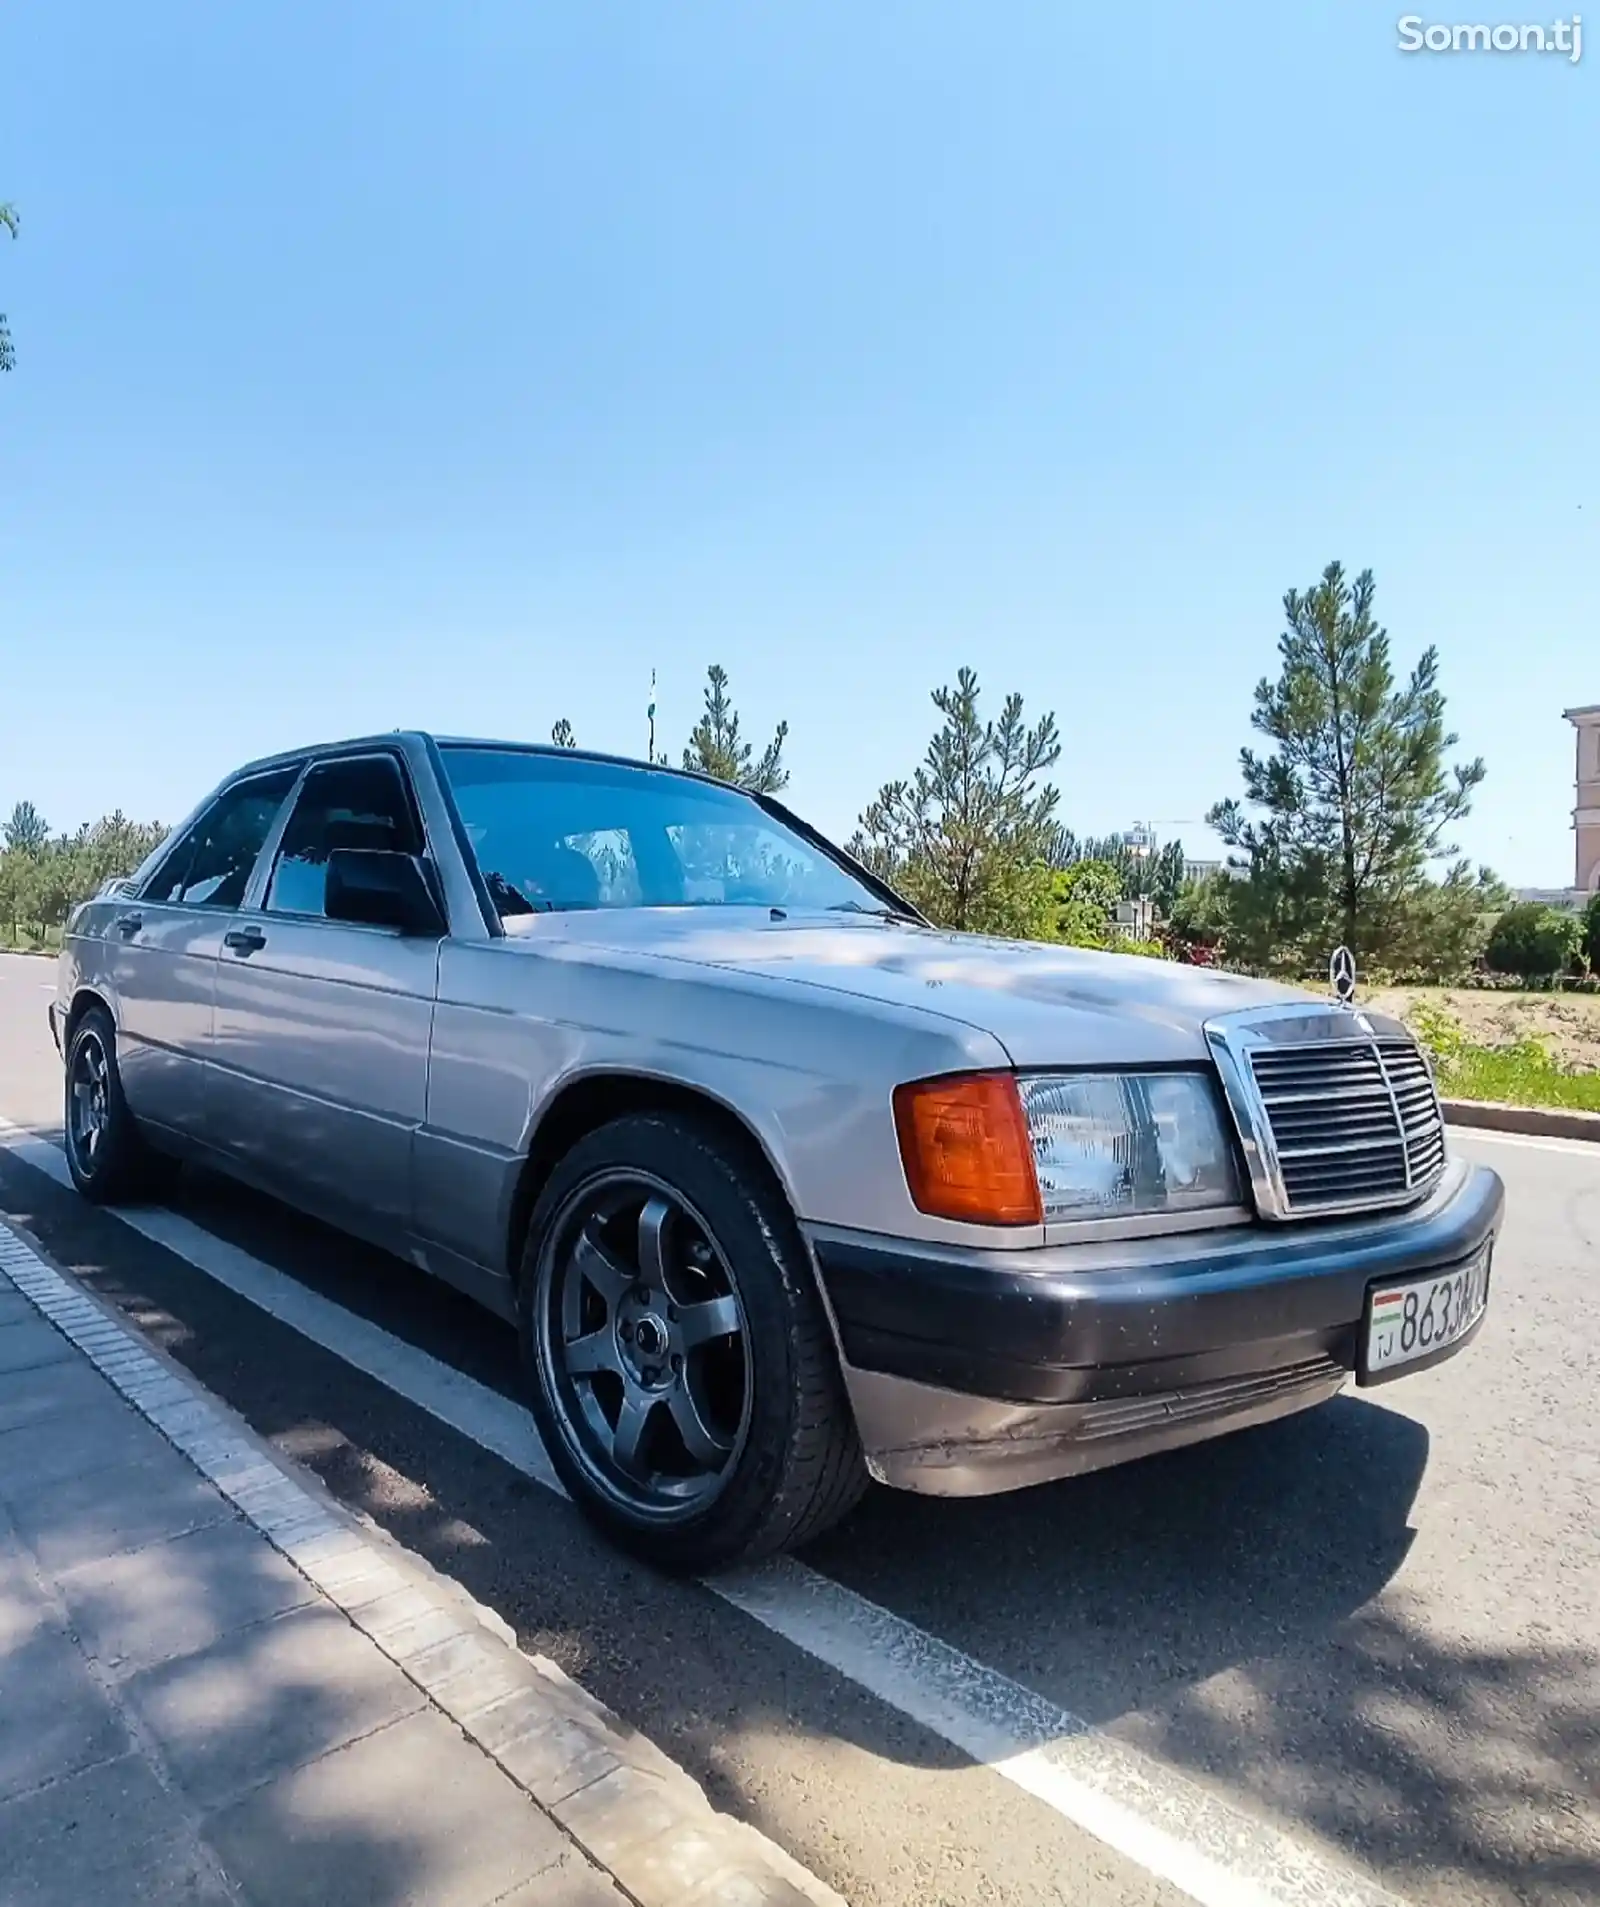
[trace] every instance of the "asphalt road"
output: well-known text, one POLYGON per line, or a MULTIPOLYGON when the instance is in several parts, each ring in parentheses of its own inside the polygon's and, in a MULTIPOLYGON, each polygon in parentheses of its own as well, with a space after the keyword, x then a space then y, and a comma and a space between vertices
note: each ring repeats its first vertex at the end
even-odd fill
POLYGON ((89 1209, 60 1181, 60 1070, 45 1024, 52 965, 0 955, 0 1114, 35 1136, 0 1130, 0 1207, 333 1490, 455 1577, 703 1780, 719 1803, 755 1822, 860 1907, 1050 1907, 1411 1903, 1411 1907, 1570 1906, 1600 1900, 1600 1153, 1575 1146, 1462 1135, 1455 1143, 1506 1178, 1509 1210, 1487 1325, 1466 1355, 1371 1397, 1351 1392, 1304 1418, 1085 1480, 971 1504, 920 1501, 881 1491, 794 1567, 719 1589, 666 1581, 614 1556, 544 1484, 508 1330, 408 1267, 221 1183, 196 1177, 172 1211, 117 1216, 89 1209))

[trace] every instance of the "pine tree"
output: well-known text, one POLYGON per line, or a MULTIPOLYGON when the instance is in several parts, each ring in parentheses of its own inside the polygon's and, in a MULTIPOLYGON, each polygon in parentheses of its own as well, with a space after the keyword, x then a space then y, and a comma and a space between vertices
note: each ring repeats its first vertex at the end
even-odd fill
POLYGON ((1396 687, 1388 636, 1373 614, 1374 584, 1370 570, 1350 582, 1335 562, 1310 590, 1287 592, 1279 679, 1260 681, 1251 725, 1272 744, 1269 752, 1241 751, 1244 798, 1220 802, 1207 818, 1225 842, 1249 855, 1251 893, 1238 896, 1243 911, 1255 916, 1262 940, 1309 955, 1317 936, 1369 952, 1379 943, 1384 915, 1428 882, 1429 863, 1454 853, 1443 837, 1466 813, 1485 771, 1481 759, 1450 768, 1444 759, 1458 739, 1446 729, 1436 649, 1427 648, 1406 683, 1396 687))
POLYGON ((49 830, 46 821, 30 801, 22 800, 16 804, 9 819, 0 830, 6 848, 28 854, 39 853, 49 841, 49 830))
POLYGON ((683 767, 758 793, 776 793, 786 785, 790 776, 781 759, 788 732, 787 722, 780 722, 774 736, 759 758, 754 758, 754 746, 741 738, 739 717, 728 693, 728 675, 720 665, 710 665, 704 697, 704 710, 683 753, 683 767))
POLYGON ((937 689, 931 699, 943 720, 913 778, 887 783, 861 817, 851 851, 938 924, 961 930, 1040 938, 1051 936, 1054 910, 1051 858, 1062 842, 1054 816, 1058 791, 1041 780, 1060 757, 1055 718, 1048 713, 1031 729, 1025 722, 1021 695, 1009 695, 998 721, 983 722, 978 712, 979 688, 975 671, 962 668, 954 686, 937 689))

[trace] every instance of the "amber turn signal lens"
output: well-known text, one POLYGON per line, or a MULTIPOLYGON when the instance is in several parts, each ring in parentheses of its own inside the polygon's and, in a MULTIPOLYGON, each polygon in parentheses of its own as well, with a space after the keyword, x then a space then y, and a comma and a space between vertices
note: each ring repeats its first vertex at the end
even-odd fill
POLYGON ((999 1225, 1041 1224, 1042 1208, 1027 1124, 1014 1080, 1003 1074, 983 1074, 921 1082, 897 1088, 893 1099, 897 1133, 913 1202, 925 1214, 968 1222, 999 1225))

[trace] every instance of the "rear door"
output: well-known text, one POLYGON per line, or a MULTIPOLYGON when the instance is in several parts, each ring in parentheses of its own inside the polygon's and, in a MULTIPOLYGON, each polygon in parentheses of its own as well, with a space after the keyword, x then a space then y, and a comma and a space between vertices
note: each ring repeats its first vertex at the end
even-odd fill
POLYGON ((410 1231, 413 1135, 425 1120, 429 1042, 441 944, 381 927, 329 921, 323 912, 328 856, 335 848, 371 848, 421 854, 428 851, 417 803, 400 753, 381 750, 315 762, 304 777, 267 869, 252 884, 252 906, 241 913, 218 958, 210 1091, 213 1141, 254 1177, 291 1199, 370 1234, 390 1237, 410 1231))
POLYGON ((134 899, 124 900, 106 930, 104 958, 117 1011, 119 1068, 129 1105, 140 1120, 190 1138, 203 1134, 205 1063, 212 1032, 213 992, 218 953, 245 897, 250 876, 301 769, 294 763, 226 787, 174 844, 134 899))

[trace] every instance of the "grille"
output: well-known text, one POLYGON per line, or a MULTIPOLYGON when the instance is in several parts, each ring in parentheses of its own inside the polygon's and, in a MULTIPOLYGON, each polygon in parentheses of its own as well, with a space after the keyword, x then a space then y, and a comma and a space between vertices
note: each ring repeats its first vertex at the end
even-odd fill
POLYGON ((1402 1202, 1424 1192, 1439 1176, 1446 1162, 1443 1123, 1429 1067, 1419 1048, 1408 1038, 1261 1046, 1249 1052, 1249 1065, 1273 1139, 1287 1209, 1294 1214, 1402 1202))

